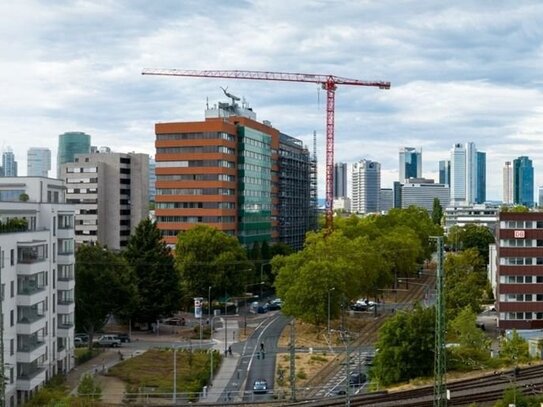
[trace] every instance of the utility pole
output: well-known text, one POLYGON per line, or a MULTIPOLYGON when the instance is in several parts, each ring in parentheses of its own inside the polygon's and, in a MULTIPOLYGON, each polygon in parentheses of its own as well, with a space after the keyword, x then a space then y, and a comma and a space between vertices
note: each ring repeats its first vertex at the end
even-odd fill
POLYGON ((290 357, 290 374, 291 396, 291 401, 296 401, 296 382, 295 359, 295 322, 293 319, 290 324, 290 341, 289 345, 290 357))
POLYGON ((443 258, 444 254, 443 245, 443 236, 432 237, 430 238, 436 241, 437 261, 436 284, 436 308, 435 331, 435 348, 434 371, 434 394, 433 407, 447 407, 446 385, 445 381, 446 365, 445 333, 446 325, 445 318, 444 295, 444 281, 443 258))

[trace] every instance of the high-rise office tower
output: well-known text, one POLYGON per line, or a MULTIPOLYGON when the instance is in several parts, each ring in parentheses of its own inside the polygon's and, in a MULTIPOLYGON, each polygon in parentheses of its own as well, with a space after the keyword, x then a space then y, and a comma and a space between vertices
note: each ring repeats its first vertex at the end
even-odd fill
POLYGON ((486 200, 486 153, 484 152, 477 151, 477 164, 476 162, 477 167, 476 186, 476 196, 475 203, 480 204, 484 203, 486 200))
POLYGON ((78 244, 90 244, 97 242, 115 251, 125 247, 129 238, 141 220, 148 216, 148 170, 149 158, 147 154, 98 152, 90 154, 77 154, 73 162, 61 165, 61 179, 66 183, 66 200, 75 206, 76 210, 75 239, 78 244))
POLYGON ((61 167, 63 164, 73 162, 76 154, 89 154, 91 147, 91 136, 82 132, 67 132, 59 135, 59 142, 57 156, 57 177, 60 178, 61 171, 61 167))
POLYGON ((352 171, 352 202, 351 211, 359 213, 379 212, 380 180, 380 163, 367 160, 362 160, 357 163, 353 164, 352 171))
POLYGON ((306 232, 314 228, 317 211, 312 207, 310 178, 313 168, 309 152, 300 140, 282 134, 267 121, 257 121, 255 112, 245 103, 239 105, 233 97, 231 103, 220 103, 206 110, 205 121, 191 122, 161 123, 155 124, 156 142, 156 182, 155 213, 158 227, 167 244, 175 244, 177 234, 201 224, 206 224, 236 237, 245 247, 251 247, 257 242, 285 242, 296 249, 301 248, 306 232))
POLYGON ((16 160, 15 162, 15 156, 12 150, 8 147, 2 154, 2 160, 3 176, 8 177, 16 177, 18 174, 18 165, 16 160))
POLYGON ((503 170, 503 204, 513 204, 513 172, 510 161, 506 161, 503 170))
POLYGON ((477 157, 477 151, 474 142, 470 142, 463 144, 455 144, 451 151, 451 161, 450 184, 451 204, 456 205, 470 205, 476 202, 477 196, 478 174, 477 157))
POLYGON ((514 204, 530 207, 534 207, 534 171, 531 160, 526 156, 521 156, 513 161, 513 200, 514 204))
POLYGON ((30 147, 27 152, 27 176, 48 177, 51 169, 51 150, 47 148, 30 147))
POLYGON ((539 186, 538 191, 538 203, 539 207, 543 207, 543 186, 539 186))
POLYGON ((451 164, 450 160, 440 160, 439 163, 439 184, 448 185, 450 185, 450 172, 451 164))
POLYGON ((413 178, 421 178, 422 174, 422 151, 416 149, 412 147, 401 147, 399 153, 399 181, 403 183, 406 179, 413 178))
POLYGON ((333 190, 335 199, 347 196, 347 163, 337 162, 334 166, 334 179, 333 190))

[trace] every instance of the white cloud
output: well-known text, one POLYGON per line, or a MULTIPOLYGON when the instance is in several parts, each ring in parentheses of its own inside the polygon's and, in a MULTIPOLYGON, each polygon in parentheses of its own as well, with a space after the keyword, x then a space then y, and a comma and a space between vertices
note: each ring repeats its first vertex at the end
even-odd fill
POLYGON ((543 5, 536 1, 485 3, 462 0, 448 5, 431 1, 323 1, 256 0, 235 2, 186 0, 151 2, 140 0, 67 0, 55 2, 25 0, 0 4, 0 73, 3 79, 0 129, 2 145, 11 145, 23 169, 28 146, 49 146, 56 156, 57 134, 78 129, 91 134, 95 145, 110 145, 113 149, 153 152, 155 121, 202 120, 206 97, 212 104, 223 97, 218 86, 228 86, 234 94, 247 97, 260 119, 270 120, 276 127, 312 146, 312 129, 319 131, 320 181, 323 192, 325 93, 313 85, 178 78, 141 77, 143 66, 188 69, 238 69, 336 74, 359 79, 392 81, 391 91, 340 86, 336 95, 336 160, 353 162, 366 157, 383 163, 383 186, 395 179, 398 165, 398 148, 405 145, 422 147, 424 174, 435 174, 438 159, 445 159, 454 142, 474 141, 479 149, 487 152, 488 197, 501 198, 501 165, 519 155, 529 155, 535 162, 537 184, 543 184, 542 167, 543 96, 540 69, 543 65, 542 26, 543 5))

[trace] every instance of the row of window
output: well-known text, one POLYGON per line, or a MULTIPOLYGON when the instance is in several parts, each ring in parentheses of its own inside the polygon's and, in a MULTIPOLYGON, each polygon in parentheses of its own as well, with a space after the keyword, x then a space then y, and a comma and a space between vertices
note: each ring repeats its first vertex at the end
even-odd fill
POLYGON ((270 149, 271 143, 271 139, 267 139, 267 142, 263 142, 246 136, 243 139, 243 144, 257 147, 263 150, 267 150, 270 149))
POLYGON ((260 185, 270 185, 270 181, 271 180, 267 179, 252 177, 243 177, 241 181, 247 184, 260 185))
MULTIPOLYGON (((176 236, 183 231, 177 230, 161 229, 161 232, 162 236, 176 236)), ((222 232, 230 236, 234 236, 235 234, 235 230, 222 230, 222 232)))
POLYGON ((158 202, 154 205, 156 209, 235 209, 237 205, 233 202, 158 202))
MULTIPOLYGON (((94 173, 98 172, 98 168, 96 167, 85 167, 81 168, 77 167, 70 168, 72 167, 67 167, 66 170, 67 173, 94 173)), ((76 162, 78 161, 77 159, 76 162)))
POLYGON ((263 163, 270 163, 272 158, 268 155, 255 152, 246 150, 241 153, 242 157, 255 159, 258 160, 263 163))
POLYGON ((85 194, 89 193, 96 194, 97 192, 97 188, 68 188, 67 191, 67 193, 72 194, 76 193, 77 194, 85 194))
POLYGON ((269 171, 269 166, 264 167, 264 166, 245 163, 241 164, 237 167, 241 170, 252 171, 256 172, 261 173, 264 175, 269 174, 270 170, 269 171))
POLYGON ((543 258, 537 257, 538 258, 532 257, 500 257, 500 261, 499 264, 502 265, 543 265, 543 258))
POLYGON ((543 312, 508 312, 506 313, 500 313, 500 319, 503 320, 535 320, 533 319, 539 320, 543 319, 543 312))
POLYGON ((500 224, 500 228, 503 229, 543 229, 543 221, 501 221, 500 224))
POLYGON ((157 216, 157 222, 164 223, 232 223, 236 221, 236 217, 232 216, 157 216))
POLYGON ((246 197, 269 198, 271 197, 270 191, 250 190, 246 189, 241 191, 240 190, 240 195, 246 197))
POLYGON ((156 181, 218 181, 235 182, 237 178, 233 175, 223 174, 177 174, 173 175, 156 175, 156 181))
POLYGON ((186 160, 182 161, 156 161, 156 168, 176 168, 199 167, 214 167, 231 168, 235 168, 235 162, 224 160, 186 160))
POLYGON ((213 146, 199 146, 177 147, 156 147, 156 154, 165 153, 215 153, 234 154, 236 153, 235 149, 229 147, 223 146, 211 145, 213 146))
POLYGON ((500 247, 543 247, 543 240, 523 239, 504 239, 500 240, 500 247))
POLYGON ((92 178, 66 178, 66 183, 69 184, 92 183, 96 183, 98 182, 98 178, 94 177, 92 178))
POLYGON ((221 139, 229 141, 235 141, 235 136, 224 132, 200 132, 196 133, 183 133, 161 134, 156 134, 157 140, 187 140, 210 139, 221 139))
POLYGON ((174 188, 170 189, 157 189, 156 195, 235 195, 235 190, 226 188, 174 188))
POLYGON ((503 302, 526 302, 543 301, 543 294, 500 294, 500 301, 503 302))
POLYGON ((507 276, 501 275, 500 278, 500 283, 503 284, 524 284, 543 283, 543 276, 507 276))

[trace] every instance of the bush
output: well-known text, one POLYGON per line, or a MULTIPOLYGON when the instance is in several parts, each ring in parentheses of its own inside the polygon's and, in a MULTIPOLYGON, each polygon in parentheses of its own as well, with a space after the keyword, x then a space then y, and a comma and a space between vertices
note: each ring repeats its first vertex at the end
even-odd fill
POLYGON ((90 350, 87 348, 78 348, 76 349, 75 350, 75 360, 76 366, 86 362, 92 359, 101 353, 104 350, 93 348, 94 349, 90 350))
POLYGON ((297 373, 296 376, 298 379, 303 380, 307 379, 307 375, 304 369, 300 369, 297 373))

